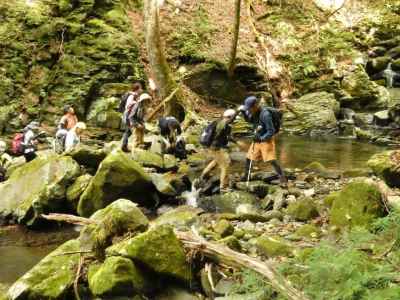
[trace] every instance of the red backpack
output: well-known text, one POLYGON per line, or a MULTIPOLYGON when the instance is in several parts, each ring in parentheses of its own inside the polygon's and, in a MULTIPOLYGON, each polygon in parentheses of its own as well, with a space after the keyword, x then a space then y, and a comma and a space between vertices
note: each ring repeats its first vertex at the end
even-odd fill
POLYGON ((23 148, 24 134, 22 133, 16 133, 12 141, 11 150, 14 155, 22 155, 23 153, 23 148))

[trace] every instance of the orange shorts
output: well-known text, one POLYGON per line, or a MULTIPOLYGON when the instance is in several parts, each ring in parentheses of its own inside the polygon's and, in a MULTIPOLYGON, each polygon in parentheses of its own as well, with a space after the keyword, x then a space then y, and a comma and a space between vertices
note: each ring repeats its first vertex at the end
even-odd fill
POLYGON ((247 154, 247 158, 254 161, 259 161, 261 160, 265 162, 270 162, 268 161, 276 160, 275 138, 276 137, 273 137, 269 140, 264 142, 258 143, 252 143, 249 149, 247 154))

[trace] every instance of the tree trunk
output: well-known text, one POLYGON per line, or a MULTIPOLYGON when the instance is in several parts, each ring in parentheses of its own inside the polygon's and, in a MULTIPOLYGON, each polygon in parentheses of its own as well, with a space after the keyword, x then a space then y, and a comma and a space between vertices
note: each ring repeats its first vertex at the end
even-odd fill
POLYGON ((230 54, 230 59, 228 67, 228 75, 231 79, 233 76, 236 63, 237 48, 238 44, 240 26, 241 6, 241 0, 235 0, 235 9, 234 28, 233 37, 230 54))
MULTIPOLYGON (((151 71, 153 73, 154 79, 159 90, 161 98, 164 99, 170 95, 177 86, 171 74, 171 71, 164 54, 164 51, 160 35, 159 12, 159 7, 158 0, 145 0, 144 3, 145 29, 145 33, 146 47, 150 65, 151 71)), ((182 115, 184 112, 183 106, 179 103, 179 96, 177 93, 174 98, 169 101, 165 105, 165 109, 164 114, 173 116, 182 119, 182 115)))

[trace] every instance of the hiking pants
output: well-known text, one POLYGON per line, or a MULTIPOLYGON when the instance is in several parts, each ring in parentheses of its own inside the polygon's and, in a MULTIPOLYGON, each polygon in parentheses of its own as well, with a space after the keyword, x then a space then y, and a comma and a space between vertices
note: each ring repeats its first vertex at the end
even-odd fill
POLYGON ((138 127, 134 127, 133 130, 134 138, 133 143, 133 147, 132 149, 144 144, 144 127, 140 128, 138 127))
POLYGON ((223 189, 228 187, 229 183, 229 168, 231 161, 229 154, 227 149, 222 148, 220 149, 212 150, 211 148, 209 151, 209 156, 213 158, 213 159, 204 170, 201 176, 203 177, 208 175, 217 165, 220 170, 220 189, 223 189))
POLYGON ((132 132, 131 128, 127 126, 125 129, 123 136, 122 144, 122 148, 126 148, 128 145, 130 136, 132 135, 132 132))
POLYGON ((24 153, 24 155, 26 162, 29 162, 33 160, 37 157, 36 153, 34 151, 30 152, 24 153))

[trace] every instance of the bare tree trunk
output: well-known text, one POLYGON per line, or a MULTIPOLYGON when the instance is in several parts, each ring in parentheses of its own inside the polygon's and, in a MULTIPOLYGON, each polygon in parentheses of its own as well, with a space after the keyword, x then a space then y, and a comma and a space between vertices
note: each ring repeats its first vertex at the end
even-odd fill
POLYGON ((236 63, 236 59, 238 42, 240 26, 241 6, 241 0, 235 0, 235 13, 233 38, 231 48, 229 65, 228 66, 228 75, 231 79, 233 76, 236 63))
MULTIPOLYGON (((145 27, 145 33, 146 47, 151 70, 160 93, 161 98, 164 99, 170 95, 177 86, 176 83, 172 77, 170 68, 165 57, 162 43, 160 35, 159 12, 159 7, 158 0, 145 0, 144 3, 145 27)), ((179 96, 178 94, 166 104, 164 114, 174 116, 182 120, 182 113, 184 110, 182 106, 179 102, 179 96)))

